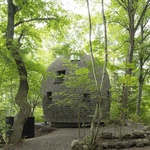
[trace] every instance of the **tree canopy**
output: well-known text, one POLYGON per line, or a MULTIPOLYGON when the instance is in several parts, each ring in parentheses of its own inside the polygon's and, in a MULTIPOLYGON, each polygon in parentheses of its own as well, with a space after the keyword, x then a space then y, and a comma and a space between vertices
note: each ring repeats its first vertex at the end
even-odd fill
MULTIPOLYGON (((134 119, 145 123, 149 123, 150 101, 150 44, 150 0, 121 0, 111 1, 84 0, 80 1, 76 0, 68 1, 69 8, 64 0, 33 0, 8 0, 0 2, 0 66, 0 88, 1 92, 0 97, 0 120, 4 120, 5 116, 16 116, 16 121, 14 127, 14 131, 10 139, 10 143, 18 143, 21 139, 21 134, 19 134, 28 116, 33 115, 35 110, 37 107, 41 108, 41 100, 40 87, 43 76, 46 76, 46 68, 55 58, 61 55, 68 55, 72 53, 90 53, 93 59, 97 58, 103 63, 107 61, 107 65, 105 67, 109 73, 112 88, 111 90, 112 100, 110 120, 113 121, 120 121, 124 126, 126 118, 134 119), (86 2, 90 2, 87 8, 86 2), (26 107, 26 111, 22 110, 26 107), (18 127, 20 123, 22 125, 18 127)), ((85 69, 81 69, 76 72, 77 75, 88 71, 85 69)), ((3 124, 1 124, 0 135, 3 135, 3 124)), ((84 79, 80 82, 84 84, 84 79)), ((68 83, 69 87, 72 83, 68 83)))

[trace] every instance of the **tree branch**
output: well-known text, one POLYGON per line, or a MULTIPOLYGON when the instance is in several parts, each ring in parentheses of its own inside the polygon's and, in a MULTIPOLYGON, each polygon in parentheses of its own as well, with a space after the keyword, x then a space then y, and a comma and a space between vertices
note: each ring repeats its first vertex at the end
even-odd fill
POLYGON ((118 21, 114 21, 116 20, 112 21, 109 21, 109 23, 116 23, 123 27, 128 31, 130 29, 128 27, 118 21))
POLYGON ((15 6, 15 13, 16 13, 22 9, 21 7, 17 6, 15 6))
POLYGON ((150 52, 145 59, 144 58, 143 65, 144 65, 146 61, 147 61, 150 56, 150 52))
POLYGON ((16 13, 22 9, 22 5, 26 5, 25 4, 29 1, 27 0, 22 0, 21 3, 23 4, 20 6, 15 6, 15 13, 16 13))
POLYGON ((150 4, 149 5, 150 0, 147 0, 147 2, 143 10, 137 23, 135 27, 135 31, 136 31, 142 20, 144 15, 145 15, 146 11, 150 4))
POLYGON ((51 18, 47 17, 49 18, 35 18, 27 20, 23 20, 15 24, 14 27, 16 27, 20 25, 21 24, 25 23, 26 22, 39 21, 44 21, 55 20, 57 19, 53 17, 51 18))
POLYGON ((124 46, 125 42, 126 43, 130 41, 125 41, 117 48, 113 49, 113 51, 115 51, 119 49, 124 46))
POLYGON ((89 0, 86 0, 87 4, 88 15, 89 23, 89 45, 91 57, 91 59, 93 70, 93 74, 96 86, 98 91, 99 91, 99 87, 97 78, 96 73, 95 65, 93 53, 92 38, 91 40, 92 34, 92 25, 91 16, 90 9, 89 0))
POLYGON ((121 2, 118 0, 117 0, 118 4, 122 6, 124 9, 124 10, 128 10, 127 9, 124 4, 123 6, 123 3, 127 3, 125 1, 121 0, 121 2))
POLYGON ((145 24, 143 24, 143 27, 144 29, 149 21, 149 17, 145 22, 145 24))
POLYGON ((146 34, 145 35, 143 38, 144 41, 150 34, 150 32, 149 32, 146 34))
POLYGON ((144 75, 142 80, 143 82, 144 83, 146 75, 147 75, 150 69, 150 67, 148 68, 147 68, 144 75))
POLYGON ((23 29, 18 39, 18 44, 20 44, 20 42, 24 34, 24 30, 23 29))

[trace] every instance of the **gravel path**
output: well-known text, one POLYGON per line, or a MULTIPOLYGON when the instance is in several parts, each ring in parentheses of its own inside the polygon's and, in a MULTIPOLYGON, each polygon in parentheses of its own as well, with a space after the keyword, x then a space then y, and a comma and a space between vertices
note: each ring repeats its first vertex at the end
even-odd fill
MULTIPOLYGON (((73 140, 78 138, 78 129, 76 128, 61 128, 43 136, 37 137, 32 139, 28 139, 16 146, 9 148, 9 150, 70 150, 70 145, 73 140)), ((87 127, 84 132, 84 129, 81 129, 81 134, 82 138, 85 134, 88 134, 90 130, 87 127)))
MULTIPOLYGON (((9 147, 11 148, 5 148, 5 150, 70 150, 70 146, 72 141, 76 139, 78 139, 78 129, 76 128, 60 128, 53 131, 52 132, 42 136, 36 137, 32 139, 28 139, 19 144, 20 145, 9 147)), ((150 150, 150 146, 145 146, 147 147, 141 147, 137 148, 137 147, 122 149, 123 150, 150 150)), ((91 129, 87 128, 84 130, 85 129, 81 129, 81 137, 83 137, 89 133, 91 129)), ((1 148, 0 150, 2 150, 1 148)))

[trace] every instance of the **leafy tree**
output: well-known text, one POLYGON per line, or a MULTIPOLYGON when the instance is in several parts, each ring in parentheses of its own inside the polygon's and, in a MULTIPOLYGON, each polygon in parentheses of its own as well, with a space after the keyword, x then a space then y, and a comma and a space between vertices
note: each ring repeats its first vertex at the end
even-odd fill
MULTIPOLYGON (((28 82, 27 78, 28 76, 26 63, 26 59, 28 54, 31 50, 37 43, 37 39, 40 40, 40 36, 33 36, 38 33, 34 31, 36 31, 37 26, 41 21, 46 23, 45 26, 46 27, 52 28, 56 29, 56 25, 59 25, 59 29, 62 28, 62 24, 61 20, 62 19, 63 21, 63 16, 62 14, 60 19, 59 15, 60 17, 60 11, 62 10, 59 4, 52 1, 50 1, 44 2, 40 0, 36 1, 21 1, 17 0, 15 1, 11 0, 7 0, 7 4, 3 2, 4 6, 1 6, 2 10, 2 14, 4 18, 4 20, 1 27, 4 34, 6 30, 6 41, 3 40, 3 43, 6 43, 6 46, 9 53, 8 54, 11 59, 10 59, 16 67, 13 67, 17 75, 18 73, 18 77, 19 83, 17 84, 18 86, 18 91, 15 97, 15 101, 16 103, 19 107, 19 111, 17 115, 14 120, 13 131, 13 132, 10 137, 9 142, 15 144, 17 144, 21 139, 22 132, 23 126, 31 111, 29 103, 27 102, 28 88, 28 82), (7 24, 7 29, 5 28, 5 24, 7 24), (7 23, 6 22, 6 13, 7 15, 7 23), (37 24, 33 23, 35 22, 39 23, 37 24), (6 12, 6 7, 8 8, 6 12)), ((4 57, 5 55, 6 57, 6 51, 5 53, 4 57)))
POLYGON ((93 98, 91 94, 89 94, 95 92, 96 89, 95 88, 94 82, 90 77, 91 75, 89 69, 88 62, 86 65, 88 66, 80 68, 77 63, 72 62, 65 60, 65 67, 66 65, 69 69, 69 74, 64 76, 65 80, 64 78, 63 86, 66 87, 60 92, 56 92, 52 95, 55 97, 61 97, 61 101, 58 101, 54 104, 50 104, 50 107, 54 105, 61 106, 69 106, 69 107, 73 112, 77 114, 78 118, 78 127, 79 131, 78 138, 80 139, 80 131, 81 121, 84 127, 85 125, 85 123, 88 117, 88 120, 90 116, 87 116, 87 115, 92 109, 88 107, 93 103, 91 100, 93 98), (88 97, 89 95, 90 97, 90 98, 88 97))
MULTIPOLYGON (((139 28, 141 21, 142 23, 142 17, 143 19, 149 7, 150 0, 144 1, 140 1, 141 5, 142 3, 142 7, 139 7, 138 3, 140 2, 138 1, 139 2, 135 1, 131 0, 127 1, 122 1, 118 0, 114 2, 112 2, 112 6, 115 6, 115 8, 119 7, 118 8, 119 11, 117 13, 116 9, 112 10, 115 14, 114 19, 112 16, 112 22, 115 22, 121 26, 123 30, 122 30, 124 34, 125 32, 127 36, 126 43, 128 43, 128 49, 125 54, 126 54, 126 60, 125 77, 127 77, 127 81, 132 75, 132 71, 134 67, 133 64, 133 58, 136 46, 135 43, 135 37, 136 33, 139 28), (123 14, 125 19, 120 18, 123 14)), ((123 125, 125 125, 125 120, 127 108, 128 97, 131 85, 126 84, 128 83, 123 83, 122 99, 121 101, 122 105, 122 109, 121 120, 123 125)), ((124 42, 125 44, 125 41, 124 42)))
POLYGON ((139 59, 138 64, 139 69, 138 84, 138 93, 136 109, 136 113, 139 117, 140 113, 140 110, 142 97, 143 85, 145 81, 145 79, 149 72, 150 68, 148 65, 148 63, 150 59, 150 54, 148 38, 147 39, 149 32, 149 30, 147 28, 148 21, 149 19, 145 17, 141 22, 140 27, 140 34, 138 38, 137 39, 138 58, 139 59), (146 69, 143 68, 145 67, 146 69))
POLYGON ((102 115, 102 89, 104 85, 104 79, 106 74, 106 70, 108 61, 108 54, 107 41, 108 43, 107 38, 107 26, 104 7, 104 2, 103 0, 101 1, 102 5, 102 16, 104 31, 104 61, 102 77, 100 85, 98 84, 98 80, 96 75, 97 73, 96 74, 95 64, 95 60, 93 54, 92 37, 92 25, 90 9, 90 5, 88 0, 86 0, 87 4, 88 15, 89 23, 89 46, 91 57, 92 66, 94 78, 96 87, 99 95, 98 98, 98 103, 96 105, 95 111, 92 122, 91 123, 92 139, 92 144, 94 144, 98 134, 98 131, 102 115), (97 127, 95 130, 95 125, 97 122, 97 127))
POLYGON ((6 143, 5 136, 6 128, 5 121, 6 115, 4 115, 8 112, 6 112, 8 105, 9 104, 5 101, 6 102, 0 101, 0 123, 1 121, 0 128, 0 142, 1 144, 5 144, 6 143))
MULTIPOLYGON (((1 90, 0 101, 3 107, 0 111, 1 114, 13 115, 19 112, 15 118, 14 131, 9 141, 14 144, 19 142, 21 138, 21 132, 23 124, 29 115, 33 115, 35 110, 36 106, 40 105, 40 93, 39 95, 41 78, 45 72, 46 64, 49 64, 55 56, 70 53, 75 53, 79 51, 89 52, 90 49, 93 66, 93 73, 96 74, 94 68, 95 60, 95 56, 104 61, 104 56, 106 61, 109 59, 109 61, 106 65, 110 72, 112 88, 112 98, 113 102, 111 111, 116 114, 115 108, 118 112, 117 116, 121 115, 121 119, 123 126, 125 123, 125 119, 128 111, 128 115, 133 117, 135 112, 143 118, 144 121, 147 116, 148 118, 149 106, 149 73, 150 69, 149 64, 150 57, 149 46, 149 14, 150 0, 120 0, 112 1, 105 7, 107 10, 102 9, 102 14, 100 14, 98 6, 101 4, 104 9, 103 1, 81 1, 82 5, 87 4, 89 12, 85 15, 77 14, 68 11, 67 16, 63 14, 67 13, 61 8, 60 1, 49 0, 45 2, 41 0, 34 1, 18 0, 8 0, 6 4, 6 1, 0 2, 0 12, 1 16, 0 25, 0 80, 0 88, 1 90), (70 26, 66 28, 63 24, 70 24, 70 26), (24 107, 27 107, 26 111, 22 111, 24 107), (89 31, 89 42, 87 37, 89 31), (89 11, 91 7, 93 11, 89 11)), ((95 83, 99 92, 101 86, 97 85, 96 76, 95 77, 95 83)), ((96 108, 96 113, 100 113, 100 105, 96 108)), ((69 81, 66 86, 71 86, 69 81)), ((84 72, 84 69, 78 72, 84 72)), ((2 120, 6 116, 2 116, 2 120)))

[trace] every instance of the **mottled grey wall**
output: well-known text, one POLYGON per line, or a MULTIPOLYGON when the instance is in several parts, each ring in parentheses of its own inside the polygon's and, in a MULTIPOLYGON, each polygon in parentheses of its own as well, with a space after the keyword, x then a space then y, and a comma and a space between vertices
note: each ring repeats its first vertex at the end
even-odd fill
MULTIPOLYGON (((43 108, 45 120, 51 122, 63 122, 65 123, 76 122, 78 121, 77 112, 67 106, 57 106, 47 107, 51 104, 55 104, 57 100, 58 101, 62 100, 62 98, 56 94, 59 92, 69 92, 70 89, 66 88, 63 84, 55 84, 56 77, 52 75, 56 75, 58 71, 62 70, 66 70, 65 75, 69 75, 69 69, 65 64, 67 63, 63 60, 67 60, 66 59, 71 62, 70 57, 65 57, 61 56, 63 57, 58 58, 49 66, 47 70, 50 74, 50 75, 44 78, 42 82, 41 90, 43 97, 42 101, 43 103, 43 108), (52 102, 49 101, 47 97, 47 92, 52 92, 52 102)), ((111 101, 110 100, 110 93, 108 92, 110 89, 110 83, 109 78, 107 72, 104 79, 104 85, 102 89, 102 93, 103 103, 102 101, 103 116, 105 116, 105 114, 109 114, 111 101)), ((88 108, 85 112, 82 108, 83 114, 80 116, 85 119, 84 120, 85 122, 89 122, 91 121, 91 117, 89 117, 89 115, 93 115, 94 113, 95 104, 97 100, 97 95, 95 91, 94 93, 90 93, 90 98, 91 98, 90 102, 86 102, 88 108)), ((77 63, 79 68, 85 67, 89 68, 90 72, 90 75, 89 75, 91 79, 94 79, 93 76, 91 65, 91 59, 89 55, 84 55, 80 56, 80 61, 74 61, 71 63, 77 63)), ((98 81, 99 85, 101 81, 102 69, 103 69, 101 64, 97 61, 96 62, 96 69, 98 81)), ((79 94, 80 92, 80 86, 79 88, 79 94)))

